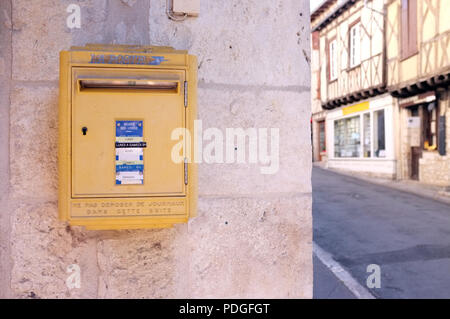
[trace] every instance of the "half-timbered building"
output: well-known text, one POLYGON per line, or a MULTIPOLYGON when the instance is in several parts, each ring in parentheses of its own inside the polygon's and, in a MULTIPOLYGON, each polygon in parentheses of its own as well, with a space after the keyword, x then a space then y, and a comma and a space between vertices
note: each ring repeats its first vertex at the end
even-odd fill
POLYGON ((450 0, 386 0, 386 38, 387 58, 386 62, 387 74, 387 89, 398 100, 399 108, 399 128, 398 132, 399 146, 399 165, 398 178, 414 179, 427 183, 450 187, 450 131, 449 127, 450 119, 450 98, 449 94, 450 78, 450 0))
POLYGON ((328 167, 390 177, 396 177, 397 166, 395 130, 396 114, 396 105, 394 99, 387 90, 385 31, 385 0, 340 0, 334 5, 333 9, 312 24, 312 48, 316 50, 318 57, 313 63, 312 69, 313 141, 315 156, 314 160, 326 160, 328 167))
MULTIPOLYGON (((319 31, 312 32, 311 43, 311 100, 312 114, 311 123, 312 147, 313 161, 320 161, 325 162, 327 157, 326 150, 326 138, 325 127, 326 111, 322 106, 320 98, 320 83, 321 79, 320 74, 320 44, 319 31)), ((324 0, 311 14, 311 28, 313 29, 338 6, 338 0, 324 0)))

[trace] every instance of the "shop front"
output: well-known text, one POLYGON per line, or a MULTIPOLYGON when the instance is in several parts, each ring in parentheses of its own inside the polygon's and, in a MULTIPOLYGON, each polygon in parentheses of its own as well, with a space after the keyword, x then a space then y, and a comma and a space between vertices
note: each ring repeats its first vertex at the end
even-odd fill
POLYGON ((446 124, 449 120, 449 114, 448 110, 449 98, 448 89, 440 89, 405 98, 399 98, 399 104, 401 116, 402 132, 402 171, 403 178, 408 179, 418 180, 425 183, 446 186, 450 186, 450 159, 448 155, 447 134, 446 124))
POLYGON ((395 134, 394 133, 394 101, 392 97, 386 94, 370 100, 327 112, 326 124, 328 157, 328 167, 336 169, 361 173, 369 175, 392 178, 396 178, 395 134))

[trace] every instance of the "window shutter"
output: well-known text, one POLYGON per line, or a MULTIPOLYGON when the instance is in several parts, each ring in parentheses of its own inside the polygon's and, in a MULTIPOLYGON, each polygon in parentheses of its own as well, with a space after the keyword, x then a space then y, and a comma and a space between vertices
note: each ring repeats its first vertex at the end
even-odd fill
POLYGON ((337 40, 335 40, 334 43, 334 73, 336 79, 338 76, 338 61, 337 44, 337 40))
POLYGON ((405 58, 408 54, 408 0, 402 0, 401 7, 401 56, 405 58))
POLYGON ((440 155, 445 156, 446 154, 446 129, 445 120, 446 120, 445 116, 439 116, 438 119, 438 151, 440 155))
POLYGON ((327 77, 329 81, 331 79, 330 68, 330 64, 331 60, 330 55, 330 43, 327 39, 326 44, 326 49, 327 65, 327 77))
POLYGON ((351 28, 349 34, 349 45, 350 65, 348 66, 352 67, 354 64, 354 28, 351 28))
POLYGON ((330 81, 332 81, 336 79, 337 75, 337 64, 336 66, 337 60, 337 54, 336 39, 334 39, 329 42, 328 43, 328 50, 327 48, 328 56, 328 77, 330 81))
POLYGON ((408 29, 409 33, 408 42, 408 55, 414 54, 417 50, 417 0, 409 0, 408 13, 408 29))
POLYGON ((330 42, 330 78, 331 80, 335 80, 337 77, 337 40, 335 39, 330 42))
POLYGON ((319 50, 320 37, 319 36, 319 31, 316 31, 312 33, 312 46, 313 50, 319 50))
POLYGON ((334 67, 335 62, 334 51, 335 44, 334 43, 334 39, 330 44, 330 78, 333 79, 334 79, 335 73, 334 75, 334 71, 335 65, 334 67))
POLYGON ((319 72, 321 71, 317 72, 317 88, 316 97, 319 101, 321 98, 321 72, 319 72))
POLYGON ((353 31, 352 38, 353 36, 352 45, 352 51, 353 57, 352 66, 356 65, 357 61, 357 54, 356 50, 357 50, 356 44, 357 40, 357 28, 356 25, 353 29, 353 31))
POLYGON ((361 30, 361 26, 362 25, 358 24, 357 29, 356 49, 356 60, 358 65, 361 61, 361 34, 362 34, 361 30))

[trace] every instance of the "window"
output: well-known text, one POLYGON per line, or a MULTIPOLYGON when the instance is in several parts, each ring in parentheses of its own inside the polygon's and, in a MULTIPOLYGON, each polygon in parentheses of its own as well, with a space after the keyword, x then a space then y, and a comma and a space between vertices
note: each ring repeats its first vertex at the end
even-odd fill
POLYGON ((429 150, 433 150, 437 149, 438 140, 437 136, 437 132, 438 124, 437 125, 438 117, 438 111, 436 106, 436 102, 432 102, 424 105, 423 108, 423 148, 429 150))
POLYGON ((401 57, 404 59, 409 57, 417 53, 417 0, 402 0, 401 15, 401 57))
POLYGON ((365 113, 363 116, 363 137, 364 141, 363 146, 363 156, 369 158, 371 157, 371 132, 370 117, 370 113, 365 113))
POLYGON ((325 129, 325 121, 321 121, 317 124, 319 124, 319 151, 321 152, 325 152, 326 150, 326 146, 325 129))
POLYGON ((329 80, 332 81, 337 79, 337 43, 336 38, 329 43, 329 80))
POLYGON ((334 121, 334 158, 386 158, 385 123, 385 109, 374 111, 369 111, 355 116, 334 121))
POLYGON ((334 142, 335 150, 334 148, 335 157, 341 158, 342 157, 360 157, 360 116, 354 116, 356 117, 347 118, 335 121, 334 124, 335 141, 334 142))
POLYGON ((357 23, 350 27, 349 37, 350 57, 350 67, 354 67, 360 64, 360 24, 358 21, 357 23))
POLYGON ((384 110, 378 110, 380 111, 375 111, 373 114, 373 119, 374 141, 373 139, 374 147, 374 156, 377 157, 386 157, 385 142, 385 121, 384 110))

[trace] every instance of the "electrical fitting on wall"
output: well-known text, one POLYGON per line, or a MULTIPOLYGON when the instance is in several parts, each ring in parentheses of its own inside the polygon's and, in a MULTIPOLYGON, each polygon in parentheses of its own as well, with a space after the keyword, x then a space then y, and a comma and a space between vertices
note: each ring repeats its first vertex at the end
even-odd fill
POLYGON ((200 7, 200 0, 166 0, 166 13, 168 17, 172 20, 177 21, 181 21, 185 20, 188 16, 195 17, 199 15, 200 7))

